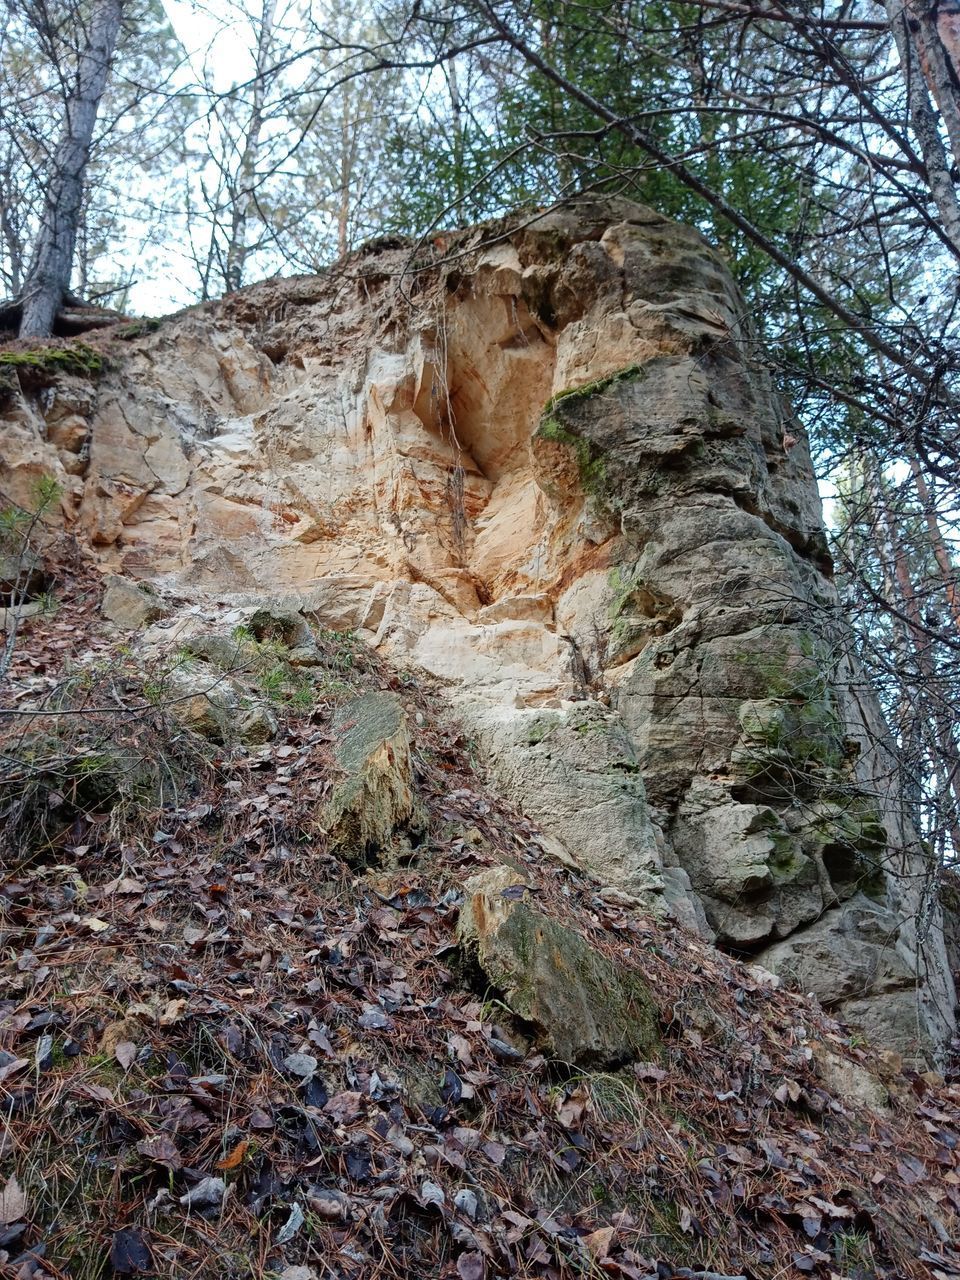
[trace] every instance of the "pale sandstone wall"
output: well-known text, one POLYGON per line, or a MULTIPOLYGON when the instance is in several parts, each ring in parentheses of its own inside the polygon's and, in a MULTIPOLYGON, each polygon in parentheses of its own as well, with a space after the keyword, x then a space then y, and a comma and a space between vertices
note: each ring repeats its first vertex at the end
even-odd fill
MULTIPOLYGON (((801 426, 788 419, 753 348, 743 304, 722 261, 697 234, 628 201, 583 201, 525 225, 462 234, 446 266, 413 272, 406 248, 360 254, 327 276, 268 283, 170 320, 136 343, 96 389, 65 379, 55 396, 20 398, 3 420, 4 488, 17 494, 39 470, 56 470, 65 486, 65 518, 109 570, 152 580, 190 598, 240 604, 281 597, 327 626, 359 628, 371 643, 445 681, 458 714, 470 725, 502 787, 601 883, 673 912, 708 936, 796 979, 888 1043, 912 1052, 922 1040, 943 1043, 952 1027, 953 999, 938 914, 926 900, 924 855, 900 816, 896 779, 873 702, 847 659, 810 461, 801 426), (925 981, 917 985, 918 923, 925 981)), ((162 633, 166 644, 196 625, 188 611, 162 633)))

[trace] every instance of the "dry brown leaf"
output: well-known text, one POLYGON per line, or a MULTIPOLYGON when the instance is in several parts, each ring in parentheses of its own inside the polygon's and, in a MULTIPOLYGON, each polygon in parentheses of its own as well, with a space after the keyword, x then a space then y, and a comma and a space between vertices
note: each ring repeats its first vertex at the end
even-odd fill
POLYGON ((181 1155, 169 1135, 160 1133, 153 1135, 138 1142, 135 1147, 139 1153, 156 1164, 162 1165, 173 1171, 179 1170, 183 1163, 181 1155))
POLYGON ((557 1111, 557 1116, 559 1123, 568 1129, 576 1127, 590 1107, 590 1097, 587 1091, 583 1086, 579 1086, 558 1102, 557 1111))
POLYGON ((181 1019, 187 1006, 187 1000, 184 998, 170 1000, 159 1017, 159 1023, 160 1027, 172 1025, 181 1019))
POLYGON ((608 1256, 615 1232, 615 1227, 603 1227, 582 1238, 582 1242, 595 1260, 602 1261, 608 1256))
POLYGON ((114 1056, 118 1062, 125 1071, 129 1070, 135 1060, 137 1052, 137 1047, 133 1042, 126 1040, 118 1042, 114 1049, 114 1056))
POLYGON ((26 1216, 28 1203, 27 1198, 17 1179, 15 1174, 11 1174, 0 1193, 0 1224, 7 1225, 16 1221, 26 1216))
POLYGON ((786 1103, 788 1099, 792 1102, 797 1102, 801 1096, 802 1090, 800 1085, 794 1080, 788 1079, 775 1091, 774 1096, 777 1101, 781 1103, 786 1103))
POLYGON ((242 1162, 250 1145, 248 1140, 242 1138, 216 1167, 221 1170, 231 1170, 237 1168, 242 1162))
POLYGON ((111 892, 122 895, 135 895, 143 893, 146 889, 146 885, 142 882, 131 877, 125 877, 117 880, 106 886, 105 885, 106 892, 111 892))
POLYGON ((29 1065, 29 1059, 25 1058, 17 1058, 0 1068, 0 1084, 6 1081, 8 1077, 16 1073, 29 1065))
POLYGON ((73 1085, 73 1091, 93 1101, 110 1104, 114 1104, 116 1100, 112 1090, 88 1081, 81 1081, 73 1085))

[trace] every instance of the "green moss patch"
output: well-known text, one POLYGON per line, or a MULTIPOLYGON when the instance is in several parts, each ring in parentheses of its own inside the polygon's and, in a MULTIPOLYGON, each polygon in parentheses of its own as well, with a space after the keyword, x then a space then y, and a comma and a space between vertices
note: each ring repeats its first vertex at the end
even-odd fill
POLYGON ((106 366, 103 355, 85 344, 77 342, 61 346, 50 345, 30 350, 12 350, 0 351, 0 387, 9 395, 16 390, 17 383, 25 390, 36 390, 52 385, 59 376, 70 375, 93 379, 101 375, 106 366))

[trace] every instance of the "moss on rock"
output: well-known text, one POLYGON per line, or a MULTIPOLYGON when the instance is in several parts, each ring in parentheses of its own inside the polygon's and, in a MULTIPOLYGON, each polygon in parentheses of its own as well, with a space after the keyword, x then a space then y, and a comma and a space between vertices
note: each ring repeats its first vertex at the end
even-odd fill
POLYGON ((524 903, 522 877, 503 864, 479 874, 466 883, 467 897, 461 912, 459 935, 464 947, 494 989, 500 991, 512 1012, 530 1027, 539 1046, 561 1060, 582 1065, 607 1066, 638 1058, 656 1058, 660 1047, 657 1010, 643 979, 593 948, 583 936, 524 903))
POLYGON ((384 847, 397 829, 413 817, 414 801, 409 741, 405 716, 399 700, 392 695, 376 692, 353 699, 338 712, 336 724, 339 736, 335 751, 337 763, 345 776, 334 791, 326 816, 327 831, 334 845, 350 860, 362 863, 369 852, 384 847))
POLYGON ((606 468, 603 452, 597 445, 573 428, 565 418, 564 410, 600 395, 619 382, 638 380, 645 375, 642 366, 634 364, 605 377, 580 386, 569 388, 556 393, 548 402, 544 408, 535 438, 568 446, 575 454, 583 491, 601 500, 606 489, 606 468))
POLYGON ((82 342, 62 346, 46 346, 24 351, 0 351, 0 365, 13 369, 33 382, 48 383, 56 374, 70 374, 89 377, 96 376, 103 372, 105 364, 103 355, 82 342))

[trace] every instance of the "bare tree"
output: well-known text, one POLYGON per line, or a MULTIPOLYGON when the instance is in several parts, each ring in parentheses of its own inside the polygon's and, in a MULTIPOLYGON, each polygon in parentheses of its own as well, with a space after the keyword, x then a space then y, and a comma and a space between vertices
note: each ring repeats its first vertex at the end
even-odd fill
MULTIPOLYGON (((43 337, 51 335, 56 314, 68 292, 84 194, 84 180, 99 109, 118 38, 126 0, 97 0, 87 23, 79 25, 86 39, 77 64, 75 80, 65 92, 63 127, 46 187, 40 233, 23 287, 23 309, 19 332, 21 337, 43 337)), ((50 16, 44 0, 32 0, 29 19, 40 27, 49 26, 50 16)))

